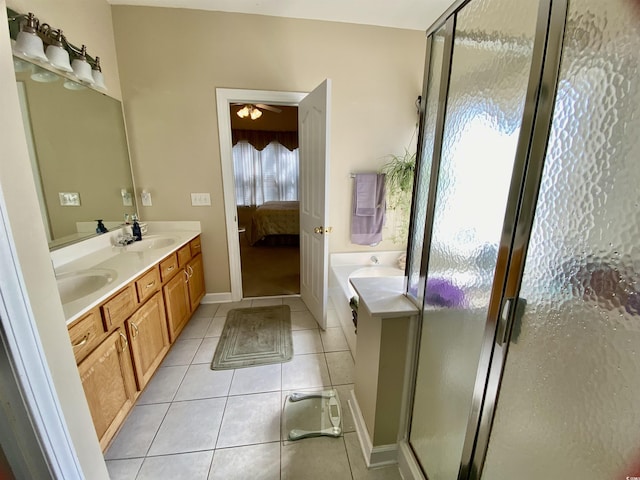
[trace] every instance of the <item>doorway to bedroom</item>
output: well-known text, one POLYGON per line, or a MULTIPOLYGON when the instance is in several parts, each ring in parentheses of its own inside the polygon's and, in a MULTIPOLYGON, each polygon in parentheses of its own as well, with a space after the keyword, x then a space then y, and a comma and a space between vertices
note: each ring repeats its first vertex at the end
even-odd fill
POLYGON ((299 205, 299 189, 298 126, 297 105, 280 105, 243 101, 231 103, 229 107, 232 149, 232 158, 243 298, 249 298, 270 296, 295 295, 300 294, 299 205))

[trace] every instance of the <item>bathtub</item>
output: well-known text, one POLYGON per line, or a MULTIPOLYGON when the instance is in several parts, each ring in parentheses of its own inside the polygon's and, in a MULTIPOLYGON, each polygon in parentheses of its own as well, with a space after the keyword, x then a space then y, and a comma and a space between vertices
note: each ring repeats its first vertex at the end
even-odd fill
POLYGON ((385 252, 370 252, 336 253, 330 255, 329 296, 346 338, 352 354, 355 359, 356 337, 349 301, 356 293, 349 282, 349 278, 365 277, 404 276, 404 270, 398 267, 398 260, 405 251, 387 251, 385 252), (377 258, 378 264, 374 263, 373 257, 377 258))

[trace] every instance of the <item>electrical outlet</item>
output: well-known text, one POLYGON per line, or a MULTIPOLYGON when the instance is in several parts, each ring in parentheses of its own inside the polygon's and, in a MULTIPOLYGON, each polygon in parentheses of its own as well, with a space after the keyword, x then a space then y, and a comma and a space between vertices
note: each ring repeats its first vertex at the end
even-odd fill
POLYGON ((61 206, 80 206, 80 196, 78 192, 59 192, 59 200, 61 206))
POLYGON ((211 206, 211 202, 210 195, 209 193, 191 193, 191 200, 192 206, 211 206))

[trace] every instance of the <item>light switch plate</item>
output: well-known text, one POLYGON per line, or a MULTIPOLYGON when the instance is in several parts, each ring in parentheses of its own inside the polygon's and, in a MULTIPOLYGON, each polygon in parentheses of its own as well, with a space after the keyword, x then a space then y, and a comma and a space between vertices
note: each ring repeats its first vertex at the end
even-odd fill
POLYGON ((80 206, 80 196, 78 192, 59 192, 59 200, 61 206, 80 206))
POLYGON ((211 206, 211 202, 210 195, 209 193, 191 193, 191 200, 192 206, 211 206))
POLYGON ((151 192, 143 191, 141 194, 142 205, 145 206, 152 206, 151 192))
POLYGON ((129 192, 123 192, 122 195, 123 206, 133 206, 133 201, 132 194, 129 192))

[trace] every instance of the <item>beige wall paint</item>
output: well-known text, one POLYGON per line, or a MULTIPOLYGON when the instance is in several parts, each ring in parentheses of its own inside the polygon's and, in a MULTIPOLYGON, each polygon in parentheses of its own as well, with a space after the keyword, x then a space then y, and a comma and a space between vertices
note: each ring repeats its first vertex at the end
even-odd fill
POLYGON ((79 46, 83 44, 87 45, 88 54, 94 57, 99 55, 109 96, 122 100, 113 31, 110 5, 104 0, 7 0, 7 6, 21 13, 33 12, 42 23, 46 23, 63 30, 65 35, 72 44, 79 46))
MULTIPOLYGON (((217 87, 286 91, 310 91, 328 76, 333 82, 331 133, 330 219, 334 230, 329 244, 332 252, 370 250, 349 243, 352 172, 378 170, 386 160, 384 155, 402 152, 409 143, 417 120, 415 101, 421 90, 425 41, 424 32, 361 25, 179 9, 115 6, 113 16, 121 82, 135 178, 138 188, 147 188, 153 195, 153 206, 140 208, 142 218, 148 220, 197 220, 201 221, 207 291, 211 293, 228 292, 230 288, 215 97, 217 87), (190 192, 211 192, 212 207, 190 207, 190 192)), ((384 241, 376 249, 398 249, 390 241, 384 241)))
POLYGON ((4 200, 17 256, 28 293, 30 304, 40 337, 42 345, 67 425, 85 476, 91 479, 109 479, 77 370, 56 285, 43 225, 39 220, 40 216, 21 117, 17 89, 13 72, 11 50, 6 21, 4 0, 0 0, 0 100, 0 143, 2 147, 0 158, 0 193, 4 200))

